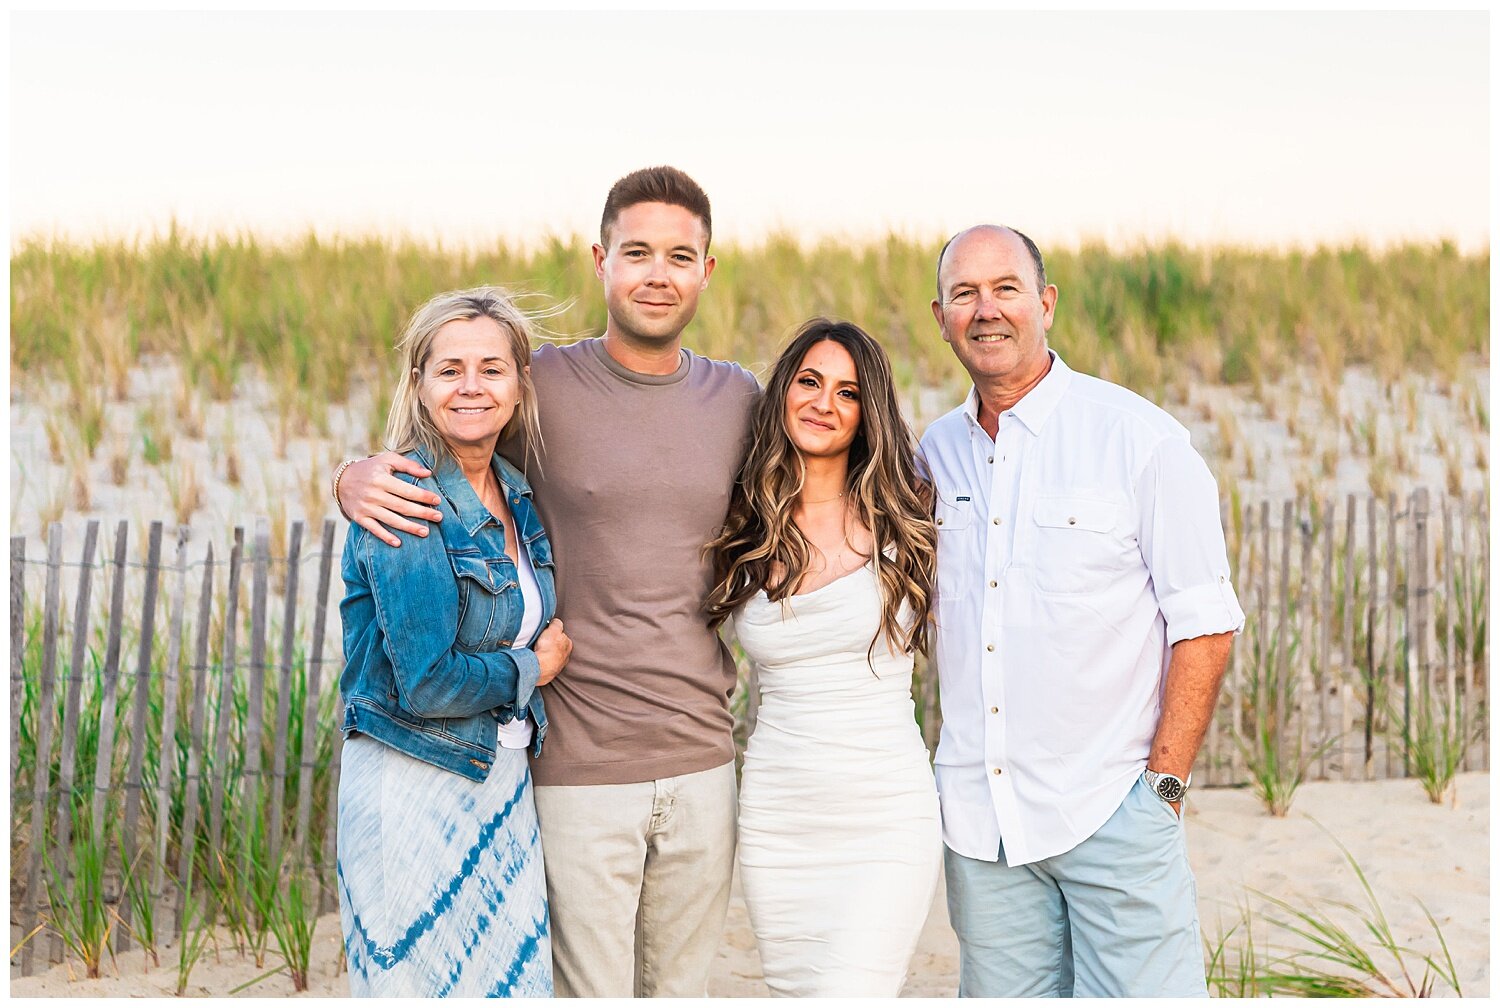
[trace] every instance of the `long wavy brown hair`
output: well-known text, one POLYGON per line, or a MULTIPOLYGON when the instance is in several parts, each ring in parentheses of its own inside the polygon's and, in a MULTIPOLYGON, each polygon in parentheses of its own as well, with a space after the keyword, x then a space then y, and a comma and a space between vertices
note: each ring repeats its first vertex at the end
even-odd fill
POLYGON ((873 539, 872 561, 883 593, 881 631, 894 649, 906 653, 925 648, 934 588, 936 543, 931 485, 917 470, 915 436, 900 411, 888 356, 875 340, 853 323, 818 317, 803 324, 778 359, 753 419, 751 447, 739 471, 722 533, 706 547, 716 580, 704 606, 715 628, 760 589, 774 602, 788 598, 809 568, 811 548, 791 516, 807 470, 785 427, 786 400, 808 349, 827 339, 845 348, 854 361, 860 393, 860 424, 850 448, 846 494, 873 539), (910 628, 903 631, 899 617, 903 604, 909 605, 915 618, 910 628))

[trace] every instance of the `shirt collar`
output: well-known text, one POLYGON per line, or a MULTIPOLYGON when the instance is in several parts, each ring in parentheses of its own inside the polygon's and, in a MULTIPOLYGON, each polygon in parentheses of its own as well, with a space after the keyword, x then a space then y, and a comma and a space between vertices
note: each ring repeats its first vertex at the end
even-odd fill
MULTIPOLYGON (((445 452, 435 462, 423 461, 432 471, 440 492, 448 499, 462 527, 471 537, 488 522, 497 521, 481 501, 461 469, 451 455, 445 452)), ((519 495, 531 496, 530 488, 515 469, 497 454, 491 457, 491 468, 499 481, 502 492, 508 497, 519 495)), ((420 451, 419 455, 426 456, 426 451, 420 451)))
MULTIPOLYGON (((1058 354, 1049 348, 1052 364, 1047 374, 1008 411, 1014 414, 1033 435, 1039 435, 1046 421, 1054 411, 1072 381, 1073 373, 1058 354)), ((975 427, 979 427, 978 414, 980 402, 977 387, 972 387, 964 406, 964 412, 970 424, 975 427)))

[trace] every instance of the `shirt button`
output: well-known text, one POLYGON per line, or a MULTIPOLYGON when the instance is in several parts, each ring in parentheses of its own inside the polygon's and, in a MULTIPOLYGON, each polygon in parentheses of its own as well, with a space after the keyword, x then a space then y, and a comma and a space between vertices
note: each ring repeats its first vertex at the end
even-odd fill
POLYGON ((999 768, 994 768, 993 771, 994 775, 1001 775, 1003 771, 999 768))
POLYGON ((1075 517, 1068 517, 1068 525, 1076 525, 1077 521, 1075 517))
POLYGON ((937 520, 936 518, 936 524, 940 526, 944 524, 944 520, 942 518, 938 518, 937 520))
POLYGON ((995 457, 992 456, 988 457, 987 461, 992 464, 994 462, 994 458, 995 457))
POLYGON ((991 580, 989 583, 989 587, 993 588, 997 587, 997 581, 991 580))
POLYGON ((997 714, 999 710, 997 706, 993 706, 989 708, 991 714, 997 714))
POLYGON ((997 517, 996 516, 993 520, 993 524, 999 526, 1002 522, 1001 518, 997 517))
POLYGON ((994 652, 995 648, 993 644, 987 644, 985 649, 989 652, 994 652))

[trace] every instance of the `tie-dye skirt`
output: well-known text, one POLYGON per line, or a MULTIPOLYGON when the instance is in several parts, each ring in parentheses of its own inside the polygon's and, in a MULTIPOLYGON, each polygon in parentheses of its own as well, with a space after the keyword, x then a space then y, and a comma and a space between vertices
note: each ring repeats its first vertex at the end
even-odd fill
POLYGON ((500 749, 487 780, 479 784, 415 759, 366 736, 354 736, 344 744, 338 802, 337 863, 340 907, 352 996, 486 996, 545 997, 552 996, 551 956, 542 854, 526 751, 500 749))

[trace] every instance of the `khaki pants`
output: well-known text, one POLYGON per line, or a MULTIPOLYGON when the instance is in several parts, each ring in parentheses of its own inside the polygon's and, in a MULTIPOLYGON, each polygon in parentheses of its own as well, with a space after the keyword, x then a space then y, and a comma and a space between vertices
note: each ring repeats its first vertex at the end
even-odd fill
POLYGON ((552 929, 555 992, 564 997, 705 997, 709 972, 722 938, 733 869, 737 796, 733 762, 707 771, 634 784, 535 787, 552 929))

